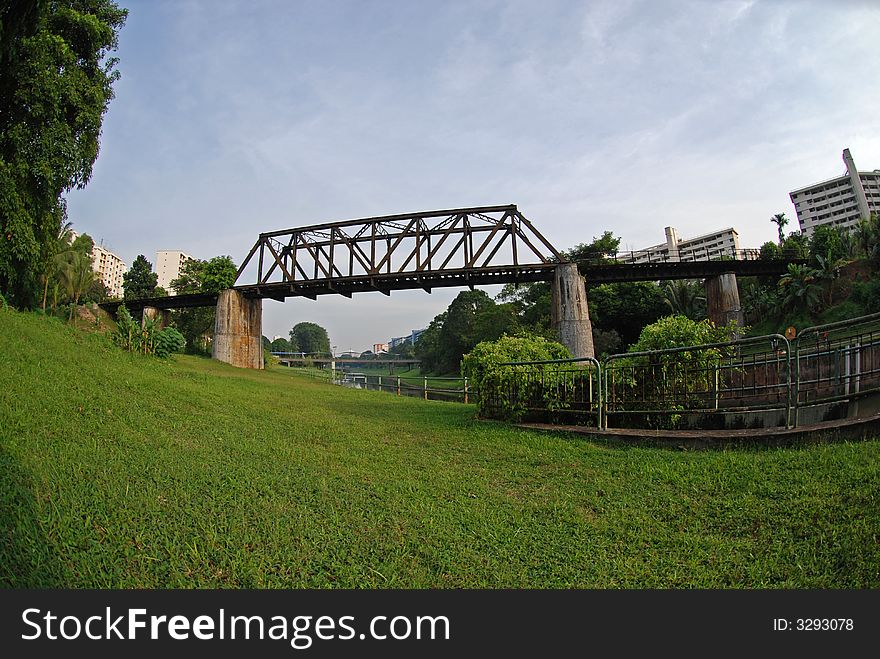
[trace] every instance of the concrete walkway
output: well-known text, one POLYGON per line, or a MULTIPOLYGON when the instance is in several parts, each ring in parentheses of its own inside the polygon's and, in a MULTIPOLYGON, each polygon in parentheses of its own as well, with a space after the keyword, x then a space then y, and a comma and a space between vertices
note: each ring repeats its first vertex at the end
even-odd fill
POLYGON ((880 438, 880 413, 869 417, 853 419, 845 419, 809 425, 802 425, 796 428, 771 428, 724 430, 665 430, 612 428, 601 430, 593 427, 536 423, 518 423, 518 428, 576 434, 590 438, 630 444, 663 445, 687 450, 694 449, 731 446, 792 445, 829 441, 860 440, 880 438))

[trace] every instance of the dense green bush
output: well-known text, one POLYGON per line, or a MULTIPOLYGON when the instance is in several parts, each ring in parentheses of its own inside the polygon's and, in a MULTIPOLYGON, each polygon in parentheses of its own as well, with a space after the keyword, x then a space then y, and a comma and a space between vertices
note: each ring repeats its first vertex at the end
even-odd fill
POLYGON ((699 346, 729 342, 748 329, 732 324, 718 328, 709 320, 695 321, 683 316, 667 316, 643 328, 638 341, 630 347, 630 353, 654 353, 635 355, 617 360, 606 371, 606 377, 613 376, 618 396, 626 404, 641 410, 654 409, 664 412, 656 415, 647 414, 645 420, 651 427, 676 428, 681 418, 680 414, 667 414, 668 411, 684 410, 693 404, 699 406, 710 386, 708 379, 697 375, 715 371, 718 378, 722 377, 718 369, 725 357, 731 353, 732 347, 703 348, 699 346), (692 346, 696 349, 670 352, 661 351, 692 346))
POLYGON ((178 330, 172 327, 167 327, 156 333, 155 338, 154 347, 156 356, 163 358, 167 357, 173 353, 183 352, 186 344, 186 340, 178 330))
MULTIPOLYGON (((514 420, 520 418, 525 410, 525 398, 519 385, 525 380, 529 370, 538 371, 540 366, 520 367, 515 370, 502 364, 508 362, 524 362, 567 359, 571 356, 564 346, 537 335, 522 333, 515 336, 504 336, 494 341, 484 341, 476 345, 462 360, 462 374, 469 379, 471 388, 476 389, 478 408, 481 416, 498 416, 514 420)), ((552 408, 553 401, 546 401, 552 408)))

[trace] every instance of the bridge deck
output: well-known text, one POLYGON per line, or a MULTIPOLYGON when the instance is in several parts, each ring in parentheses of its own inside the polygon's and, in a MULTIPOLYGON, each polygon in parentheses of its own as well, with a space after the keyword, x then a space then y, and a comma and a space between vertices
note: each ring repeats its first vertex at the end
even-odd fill
MULTIPOLYGON (((488 268, 448 270, 436 272, 389 273, 370 276, 341 277, 304 282, 277 282, 236 286, 245 296, 252 298, 269 298, 281 301, 289 297, 307 297, 315 300, 320 295, 336 294, 350 297, 354 293, 376 291, 389 295, 392 290, 423 289, 429 292, 432 288, 455 287, 471 287, 498 284, 552 281, 557 263, 542 263, 537 264, 488 268)), ((804 263, 796 260, 720 260, 716 261, 635 263, 579 263, 579 269, 589 284, 680 279, 699 279, 730 273, 740 276, 780 276, 785 273, 789 263, 804 263)), ((165 309, 211 306, 217 303, 217 294, 191 294, 129 301, 124 303, 129 310, 141 310, 146 306, 165 309)), ((101 304, 102 309, 115 312, 122 302, 117 301, 101 304)))

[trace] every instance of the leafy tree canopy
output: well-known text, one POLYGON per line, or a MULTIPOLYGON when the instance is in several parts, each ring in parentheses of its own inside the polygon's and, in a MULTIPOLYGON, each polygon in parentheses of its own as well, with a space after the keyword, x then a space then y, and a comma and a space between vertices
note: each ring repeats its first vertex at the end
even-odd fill
POLYGON ((0 157, 0 286, 18 306, 33 306, 38 296, 40 275, 44 275, 60 227, 65 224, 66 206, 62 195, 72 189, 86 186, 98 153, 102 119, 113 96, 112 84, 118 79, 117 60, 106 55, 117 47, 117 35, 128 14, 111 0, 17 0, 0 9, 0 157))
POLYGON ((213 257, 209 260, 189 259, 182 266, 178 277, 171 282, 171 286, 178 294, 201 293, 216 293, 234 286, 237 267, 229 255, 213 257))
POLYGON ((312 322, 300 322, 293 327, 290 332, 290 343, 297 346, 296 350, 305 353, 319 353, 330 354, 330 348, 329 336, 325 328, 312 322))
POLYGON ((415 354, 422 362, 423 370, 444 373, 457 373, 460 367, 462 356, 482 341, 499 339, 502 335, 515 333, 520 327, 515 306, 511 304, 497 304, 482 290, 460 292, 444 313, 438 315, 420 337, 415 347, 415 354))
POLYGON ((144 255, 138 255, 128 272, 123 274, 123 282, 124 300, 131 300, 153 297, 157 284, 158 275, 152 271, 152 264, 148 261, 144 255))

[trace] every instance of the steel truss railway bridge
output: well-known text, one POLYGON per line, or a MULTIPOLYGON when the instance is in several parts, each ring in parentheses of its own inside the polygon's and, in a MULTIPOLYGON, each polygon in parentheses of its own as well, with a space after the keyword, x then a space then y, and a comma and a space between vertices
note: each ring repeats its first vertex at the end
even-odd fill
MULTIPOLYGON (((562 342, 576 356, 594 356, 585 282, 600 283, 678 279, 705 279, 710 319, 718 323, 743 322, 735 276, 782 275, 793 258, 762 262, 737 253, 733 258, 681 261, 672 257, 643 263, 632 253, 570 263, 514 205, 454 209, 375 217, 305 226, 260 234, 239 268, 234 287, 216 294, 179 295, 125 302, 128 310, 165 318, 172 309, 217 305, 213 354, 217 359, 242 367, 262 368, 262 299, 284 300, 289 297, 347 296, 372 291, 390 295, 394 290, 464 287, 512 283, 553 282, 553 322, 562 342)), ((121 302, 101 305, 114 313, 121 302)))

